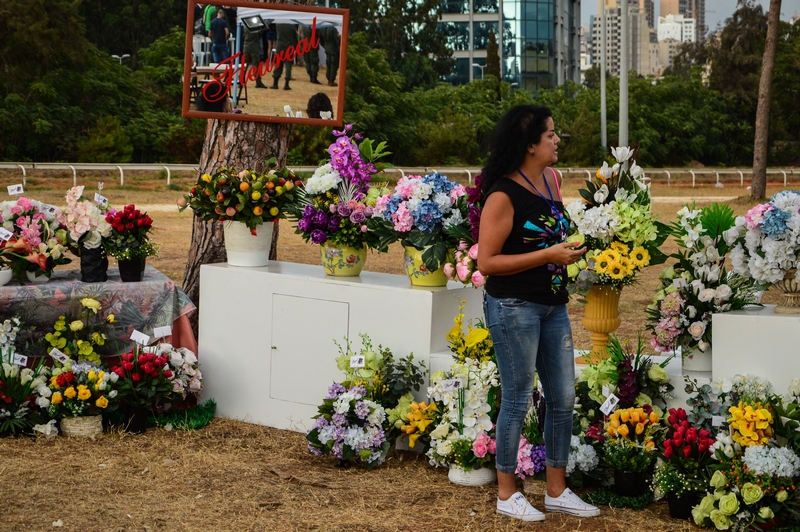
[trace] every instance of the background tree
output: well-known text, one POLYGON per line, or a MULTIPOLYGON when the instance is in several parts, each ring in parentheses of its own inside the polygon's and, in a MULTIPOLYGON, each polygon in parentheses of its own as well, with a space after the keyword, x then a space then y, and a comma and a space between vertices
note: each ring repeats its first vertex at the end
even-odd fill
POLYGON ((772 85, 772 81, 780 22, 780 16, 781 0, 771 0, 770 5, 766 40, 760 81, 755 129, 755 140, 751 194, 754 199, 764 199, 766 194, 766 172, 768 149, 769 121, 772 85))
POLYGON ((498 80, 502 80, 500 59, 499 57, 497 41, 494 31, 490 29, 489 36, 489 41, 487 47, 487 55, 485 71, 485 76, 494 75, 498 80))

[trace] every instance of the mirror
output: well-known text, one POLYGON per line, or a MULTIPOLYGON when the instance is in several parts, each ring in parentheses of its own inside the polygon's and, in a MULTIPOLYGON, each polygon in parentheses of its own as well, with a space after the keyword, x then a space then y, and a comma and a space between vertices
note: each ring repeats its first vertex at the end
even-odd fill
POLYGON ((202 3, 190 0, 188 4, 186 45, 183 80, 183 117, 310 124, 341 127, 343 122, 346 58, 349 10, 244 1, 223 2, 218 0, 202 3))

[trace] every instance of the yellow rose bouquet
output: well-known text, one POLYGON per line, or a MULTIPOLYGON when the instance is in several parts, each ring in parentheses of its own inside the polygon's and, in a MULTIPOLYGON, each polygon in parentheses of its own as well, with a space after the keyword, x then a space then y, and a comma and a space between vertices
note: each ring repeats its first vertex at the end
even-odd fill
POLYGON ((49 404, 40 402, 40 406, 45 407, 51 417, 58 419, 69 417, 87 416, 100 414, 116 407, 117 391, 113 389, 118 379, 117 375, 93 363, 67 361, 62 368, 54 368, 48 384, 49 394, 49 404))
POLYGON ((79 360, 84 360, 96 363, 100 361, 100 355, 96 348, 104 346, 108 337, 105 332, 107 325, 115 322, 114 314, 108 314, 102 319, 101 305, 97 300, 90 298, 84 298, 80 300, 81 310, 77 316, 61 315, 53 325, 53 330, 45 335, 44 339, 48 351, 55 347, 71 358, 79 360))

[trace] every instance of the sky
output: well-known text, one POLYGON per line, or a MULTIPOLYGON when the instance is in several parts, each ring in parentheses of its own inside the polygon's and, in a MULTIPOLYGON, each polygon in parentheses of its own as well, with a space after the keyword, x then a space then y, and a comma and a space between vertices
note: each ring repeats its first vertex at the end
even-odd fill
MULTIPOLYGON (((726 19, 730 17, 735 10, 737 5, 737 0, 706 0, 706 23, 710 30, 716 29, 718 23, 722 23, 726 19)), ((795 15, 800 15, 800 0, 782 0, 781 20, 787 20, 791 18, 795 15)), ((581 10, 582 24, 589 24, 589 16, 597 14, 598 3, 597 0, 582 0, 581 5, 581 10)), ((768 11, 769 4, 769 0, 757 0, 763 7, 765 12, 768 11)), ((660 0, 655 0, 655 14, 657 18, 660 13, 660 0)))

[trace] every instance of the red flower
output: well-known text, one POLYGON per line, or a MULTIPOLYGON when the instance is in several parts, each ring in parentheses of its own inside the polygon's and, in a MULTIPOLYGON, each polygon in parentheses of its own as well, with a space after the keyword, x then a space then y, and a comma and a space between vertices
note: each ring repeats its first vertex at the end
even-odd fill
POLYGON ((125 370, 129 372, 133 371, 134 369, 134 364, 131 362, 125 362, 123 365, 125 370))
POLYGON ((64 387, 67 383, 66 377, 65 373, 60 373, 57 377, 56 381, 59 387, 64 387))
POLYGON ((691 454, 692 450, 691 446, 687 445, 687 446, 683 448, 683 453, 686 458, 689 458, 691 454))
POLYGON ((671 446, 664 448, 664 456, 668 459, 670 459, 673 454, 673 449, 671 446))
POLYGON ((134 373, 131 377, 133 382, 137 382, 136 383, 140 382, 141 378, 139 374, 138 373, 134 373))
POLYGON ((174 373, 170 370, 166 370, 165 372, 164 370, 164 376, 167 378, 172 378, 173 374, 174 373))
POLYGON ((134 228, 134 224, 129 222, 128 222, 125 227, 129 230, 133 230, 134 228))

